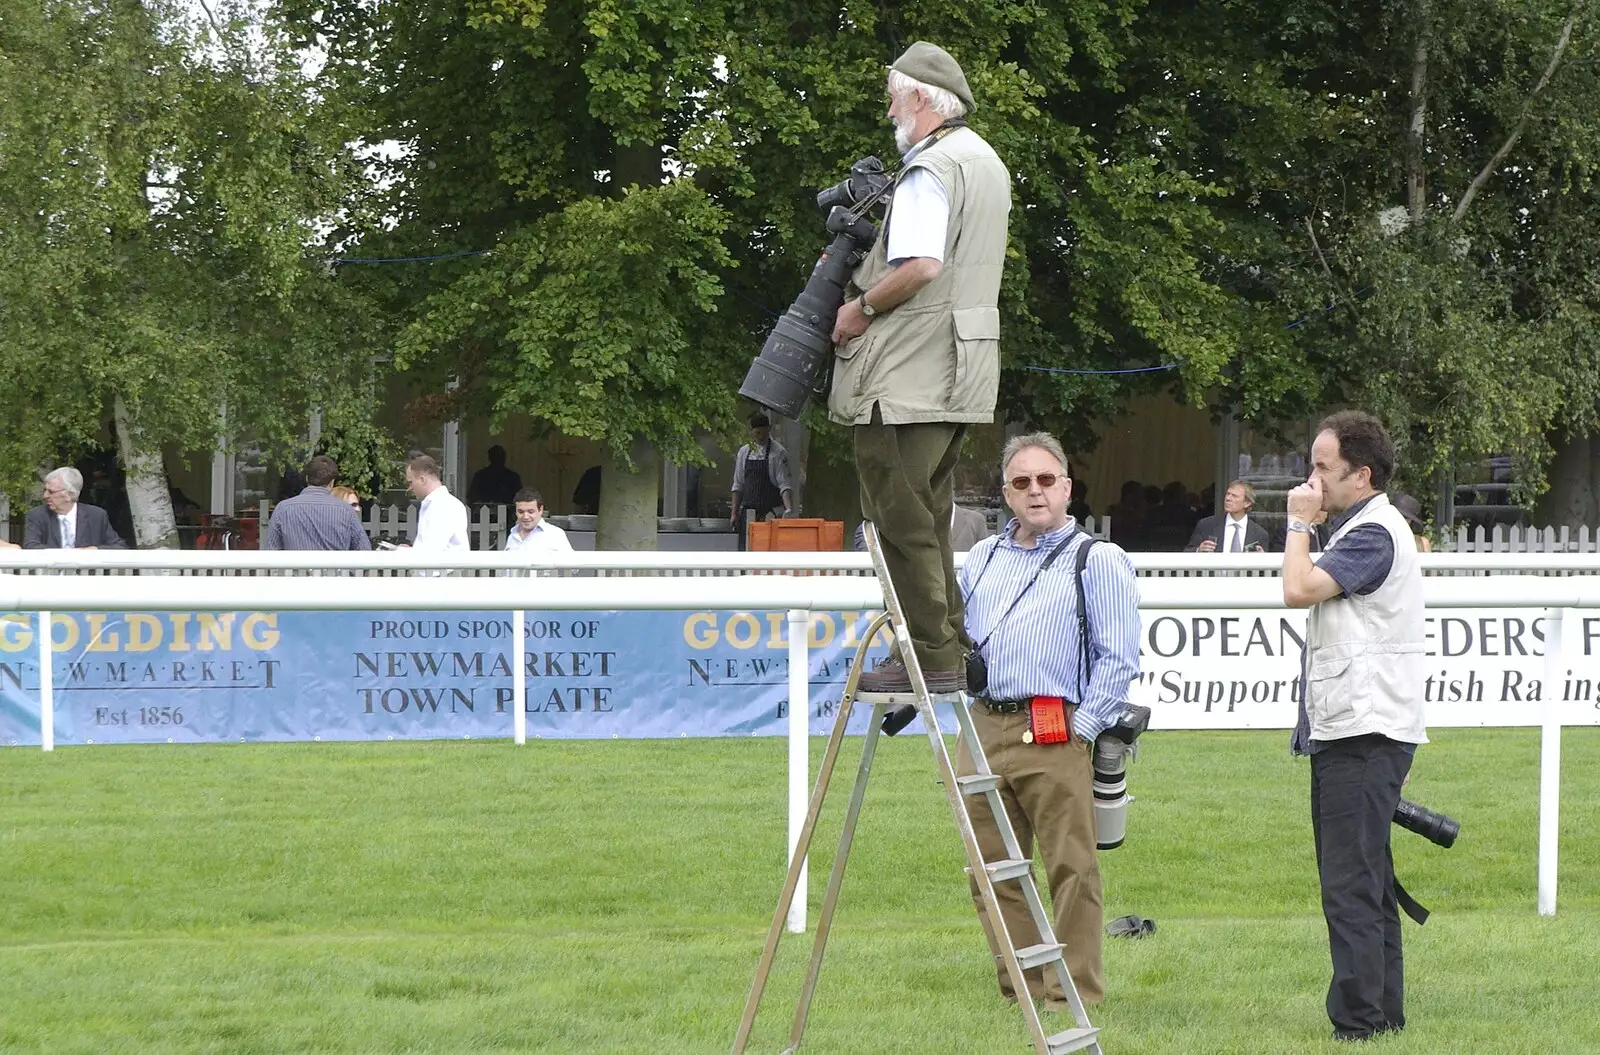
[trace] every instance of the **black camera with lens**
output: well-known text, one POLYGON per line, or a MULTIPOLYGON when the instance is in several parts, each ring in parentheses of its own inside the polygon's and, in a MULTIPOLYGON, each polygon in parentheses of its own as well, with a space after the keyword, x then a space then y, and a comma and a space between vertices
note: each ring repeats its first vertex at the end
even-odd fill
POLYGON ((811 394, 825 397, 827 370, 832 358, 832 332, 851 275, 876 240, 877 228, 867 215, 888 198, 894 182, 878 158, 869 156, 852 164, 849 177, 816 195, 819 207, 829 210, 825 227, 835 237, 820 256, 804 289, 774 326, 740 388, 740 395, 788 418, 798 418, 811 394))

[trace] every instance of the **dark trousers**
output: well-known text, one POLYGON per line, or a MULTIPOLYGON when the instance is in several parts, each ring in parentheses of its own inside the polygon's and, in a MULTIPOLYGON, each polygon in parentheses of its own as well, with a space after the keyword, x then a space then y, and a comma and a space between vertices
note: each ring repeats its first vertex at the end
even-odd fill
POLYGON ((890 577, 900 600, 919 663, 927 671, 963 670, 964 639, 962 600, 954 571, 950 532, 953 504, 953 479, 965 426, 953 423, 884 424, 876 406, 870 424, 854 426, 853 439, 863 513, 877 529, 890 577))
POLYGON ((1412 760, 1407 747, 1378 734, 1324 742, 1311 759, 1311 808, 1323 909, 1327 925, 1333 973, 1325 1005, 1336 1035, 1357 1037, 1404 1026, 1402 941, 1390 843, 1391 820, 1412 760))

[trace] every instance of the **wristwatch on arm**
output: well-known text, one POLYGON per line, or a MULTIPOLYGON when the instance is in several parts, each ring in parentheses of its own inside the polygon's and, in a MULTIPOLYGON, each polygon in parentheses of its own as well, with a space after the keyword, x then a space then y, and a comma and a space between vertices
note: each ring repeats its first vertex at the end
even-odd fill
POLYGON ((880 312, 873 307, 867 299, 865 291, 858 299, 859 307, 863 316, 869 318, 875 318, 880 312))

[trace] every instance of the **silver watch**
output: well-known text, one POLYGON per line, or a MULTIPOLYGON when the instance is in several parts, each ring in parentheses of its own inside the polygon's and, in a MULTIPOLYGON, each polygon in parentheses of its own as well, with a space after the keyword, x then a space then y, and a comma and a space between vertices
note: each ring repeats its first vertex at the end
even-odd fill
POLYGON ((867 300, 865 292, 859 297, 858 301, 861 312, 866 318, 873 318, 879 313, 867 300))

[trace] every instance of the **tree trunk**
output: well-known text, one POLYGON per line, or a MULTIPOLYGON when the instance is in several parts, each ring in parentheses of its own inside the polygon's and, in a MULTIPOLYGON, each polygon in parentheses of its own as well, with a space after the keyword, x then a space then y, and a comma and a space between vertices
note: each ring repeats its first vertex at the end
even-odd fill
POLYGON ((122 397, 117 395, 114 402, 114 416, 120 455, 124 469, 136 546, 145 549, 180 547, 169 488, 160 451, 142 446, 144 439, 122 397))
POLYGON ((1407 138, 1407 189, 1408 209, 1412 222, 1418 221, 1423 215, 1427 206, 1425 141, 1427 112, 1426 99, 1429 36, 1430 32, 1431 0, 1416 0, 1415 8, 1416 34, 1413 56, 1409 122, 1407 138))
POLYGON ((608 454, 603 471, 596 545, 597 550, 643 551, 657 549, 657 510, 661 472, 659 456, 655 449, 645 441, 635 439, 631 450, 633 465, 631 470, 618 459, 608 454))
POLYGON ((1593 458, 1597 452, 1590 436, 1577 436, 1554 442, 1555 454, 1548 475, 1550 487, 1540 499, 1535 512, 1535 523, 1539 526, 1581 526, 1600 527, 1600 492, 1597 488, 1593 458))
POLYGON ((807 515, 806 481, 809 458, 809 428, 801 421, 788 419, 777 415, 770 415, 777 419, 773 426, 773 433, 778 442, 787 450, 789 457, 794 506, 800 515, 807 515))

